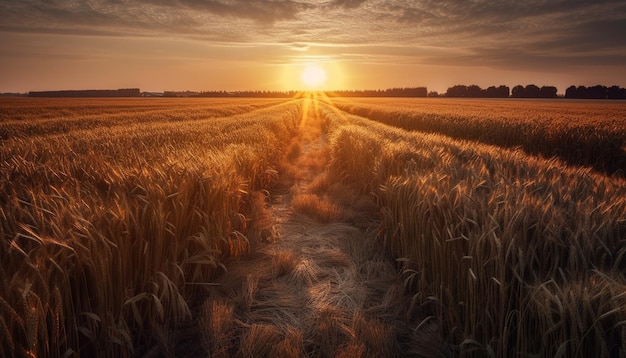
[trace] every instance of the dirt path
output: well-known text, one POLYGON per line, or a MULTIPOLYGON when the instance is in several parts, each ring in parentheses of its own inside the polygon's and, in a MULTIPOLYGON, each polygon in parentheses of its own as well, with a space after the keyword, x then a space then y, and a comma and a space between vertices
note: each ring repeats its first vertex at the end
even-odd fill
POLYGON ((304 114, 301 138, 297 139, 289 153, 290 158, 285 181, 270 198, 267 239, 254 246, 251 254, 228 263, 229 270, 220 280, 202 305, 199 320, 203 349, 214 357, 240 356, 245 357, 393 357, 411 355, 434 356, 427 334, 412 334, 415 325, 407 322, 401 282, 393 263, 376 240, 376 229, 367 219, 367 210, 348 209, 336 202, 323 190, 330 185, 324 182, 328 149, 317 116, 304 114))

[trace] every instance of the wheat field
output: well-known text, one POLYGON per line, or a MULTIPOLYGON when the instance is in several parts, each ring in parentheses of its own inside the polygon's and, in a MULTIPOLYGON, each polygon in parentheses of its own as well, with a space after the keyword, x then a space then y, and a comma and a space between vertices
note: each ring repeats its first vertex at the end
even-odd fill
MULTIPOLYGON (((461 355, 517 356, 521 353, 542 356, 607 356, 624 352, 622 326, 624 322, 624 261, 626 230, 626 183, 619 175, 610 177, 593 171, 589 168, 569 166, 557 159, 530 156, 521 150, 486 145, 418 131, 407 132, 355 116, 343 116, 353 125, 337 132, 332 143, 335 161, 330 169, 337 179, 347 181, 376 196, 381 212, 381 238, 400 263, 407 287, 413 294, 412 309, 425 316, 423 325, 436 324, 456 352, 461 355), (371 172, 368 178, 352 175, 371 172), (360 153, 357 159, 350 153, 360 153)), ((498 132, 497 122, 491 132, 498 132)))
POLYGON ((0 322, 2 346, 10 352, 44 355, 103 352, 109 355, 119 355, 152 338, 152 331, 172 326, 191 316, 188 298, 223 271, 222 260, 229 255, 239 255, 249 248, 243 232, 249 224, 245 216, 251 206, 251 193, 268 188, 276 178, 275 168, 284 148, 297 129, 299 108, 297 103, 260 100, 244 102, 230 101, 173 102, 125 100, 89 100, 85 101, 45 100, 3 103, 1 167, 2 265, 2 314, 0 322))
POLYGON ((626 354, 626 258, 626 161, 626 103, 507 100, 329 98, 318 92, 293 99, 0 99, 0 344, 4 356, 402 356, 618 356, 626 354))
POLYGON ((618 173, 623 176, 626 165, 626 127, 623 105, 620 101, 522 100, 483 100, 479 101, 458 99, 453 101, 446 100, 404 99, 387 100, 373 99, 337 99, 332 102, 339 109, 404 129, 443 134, 454 138, 473 140, 502 147, 518 147, 531 154, 550 158, 554 156, 570 164, 589 166, 609 174, 618 173))

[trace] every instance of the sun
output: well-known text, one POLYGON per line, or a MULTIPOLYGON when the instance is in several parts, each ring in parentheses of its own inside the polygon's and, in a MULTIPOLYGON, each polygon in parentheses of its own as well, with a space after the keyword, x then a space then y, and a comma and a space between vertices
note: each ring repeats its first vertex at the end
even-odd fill
POLYGON ((319 66, 315 64, 308 64, 301 74, 301 80, 304 85, 311 88, 317 88, 325 84, 327 78, 325 70, 319 66))

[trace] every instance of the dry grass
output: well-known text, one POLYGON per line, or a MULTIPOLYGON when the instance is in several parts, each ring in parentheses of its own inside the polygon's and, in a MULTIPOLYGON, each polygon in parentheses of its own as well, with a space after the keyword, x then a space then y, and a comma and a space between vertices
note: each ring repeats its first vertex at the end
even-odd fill
POLYGON ((274 234, 272 213, 269 207, 268 200, 269 192, 265 190, 259 190, 249 194, 248 203, 249 207, 243 210, 246 212, 247 232, 247 236, 256 242, 263 241, 272 241, 274 234))
POLYGON ((300 260, 298 256, 293 250, 285 249, 280 249, 275 253, 273 265, 276 269, 276 276, 280 277, 284 275, 292 273, 298 266, 300 260))
POLYGON ((265 324, 253 324, 243 336, 239 347, 241 356, 246 357, 265 357, 278 356, 275 349, 282 340, 281 333, 276 326, 265 324))
POLYGON ((233 348, 232 344, 233 336, 233 328, 235 324, 234 317, 234 308, 232 304, 215 300, 217 301, 205 301, 202 307, 202 312, 200 326, 203 330, 202 335, 204 339, 203 345, 206 352, 210 352, 213 357, 228 357, 233 348))
POLYGON ((337 205, 325 198, 321 198, 314 194, 297 194, 292 199, 291 203, 293 210, 299 213, 313 217, 322 223, 327 223, 337 221, 342 218, 342 210, 337 205))

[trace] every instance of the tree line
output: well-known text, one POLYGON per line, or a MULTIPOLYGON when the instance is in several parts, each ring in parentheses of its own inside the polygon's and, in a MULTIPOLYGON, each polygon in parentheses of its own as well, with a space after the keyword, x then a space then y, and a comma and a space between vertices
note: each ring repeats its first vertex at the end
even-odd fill
POLYGON ((139 88, 125 88, 127 89, 107 90, 72 90, 50 91, 32 91, 28 93, 28 97, 78 97, 82 98, 89 97, 139 97, 141 93, 139 88))
POLYGON ((590 87, 580 86, 571 86, 567 88, 565 94, 565 98, 595 99, 626 99, 626 88, 621 88, 618 86, 614 86, 608 87, 600 85, 590 87))
POLYGON ((510 88, 507 86, 502 85, 497 87, 493 86, 483 89, 476 85, 464 86, 466 85, 456 85, 447 89, 445 96, 448 97, 458 97, 481 98, 509 98, 510 88))
MULTIPOLYGON (((290 98, 294 97, 299 93, 296 91, 264 91, 256 90, 258 91, 249 90, 247 91, 209 91, 201 92, 195 95, 189 96, 190 97, 226 97, 230 98, 243 97, 266 98, 290 98)), ((165 92, 164 96, 168 96, 168 92, 165 92)))
MULTIPOLYGON (((511 89, 507 86, 502 85, 497 87, 493 86, 483 89, 476 85, 456 85, 448 88, 444 96, 448 97, 483 98, 555 98, 559 97, 556 86, 544 86, 540 87, 534 84, 530 84, 525 86, 517 85, 511 89)), ((618 86, 613 86, 609 87, 601 85, 591 86, 592 87, 580 86, 572 86, 568 87, 563 97, 577 99, 626 99, 626 88, 622 88, 618 86)), ((431 92, 428 96, 438 96, 437 92, 431 92)))
POLYGON ((426 87, 410 87, 408 88, 392 88, 381 90, 351 90, 331 91, 327 91, 326 94, 330 97, 425 97, 429 94, 426 87))
MULTIPOLYGON (((390 88, 382 90, 351 90, 327 91, 326 94, 331 97, 439 97, 439 96, 465 98, 555 98, 560 97, 555 86, 539 86, 532 84, 524 86, 518 85, 511 89, 506 85, 492 86, 484 89, 477 85, 456 85, 451 87, 442 95, 436 92, 428 92, 426 87, 390 88)), ((297 97, 301 92, 297 91, 215 91, 197 92, 187 91, 181 92, 167 91, 157 96, 170 97, 250 97, 283 98, 297 97)), ((128 88, 113 90, 75 90, 53 91, 32 91, 26 94, 30 97, 137 97, 143 95, 138 88, 128 88)), ((601 85, 587 87, 583 86, 569 86, 562 98, 583 99, 626 99, 626 89, 615 85, 609 87, 601 85)), ((17 94, 6 94, 15 96, 17 94)))
MULTIPOLYGON (((352 90, 324 91, 328 97, 427 97, 428 93, 426 87, 410 87, 406 88, 393 88, 373 90, 352 90)), ((297 97, 304 92, 298 91, 213 91, 208 91, 195 94, 187 94, 186 97, 267 97, 271 98, 292 97, 297 97)), ((176 92, 166 91, 164 94, 165 97, 173 97, 180 96, 180 93, 176 92)))

